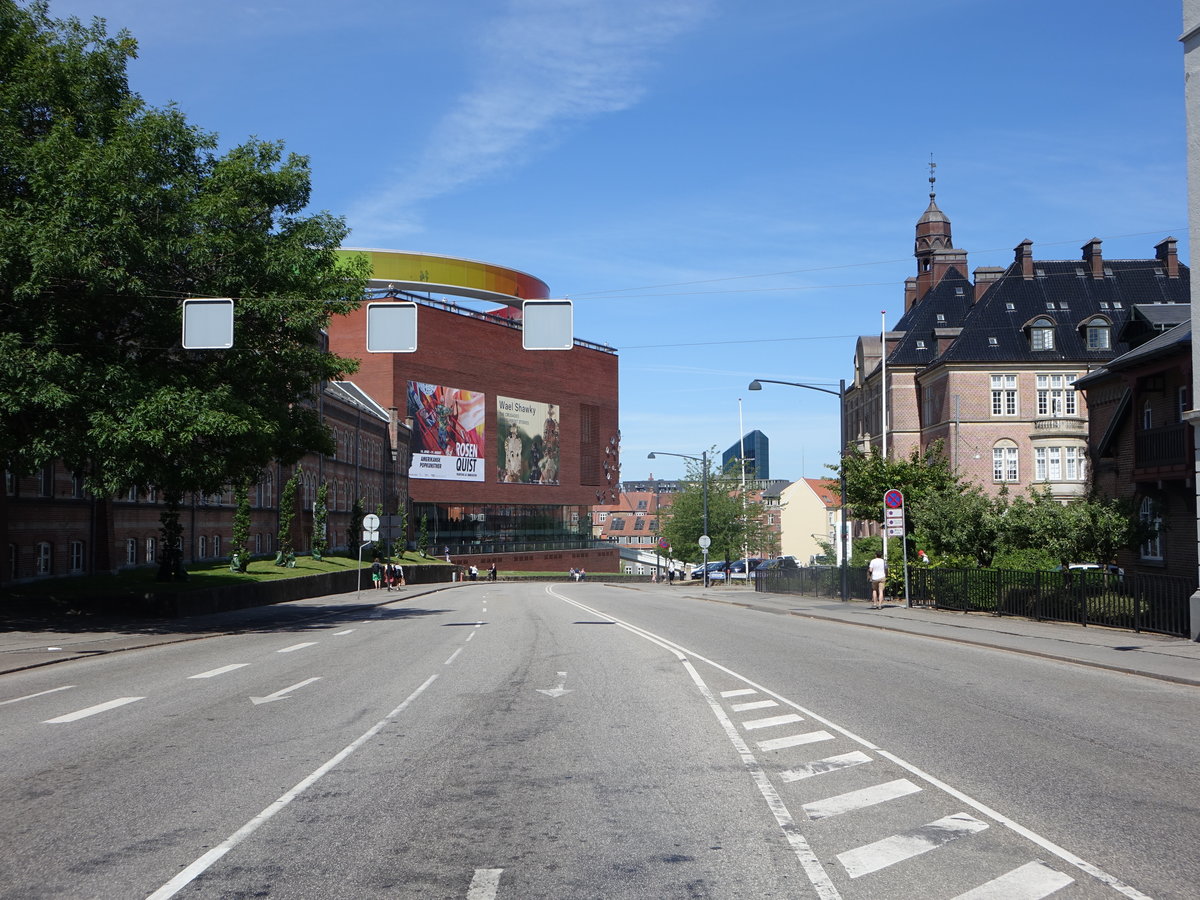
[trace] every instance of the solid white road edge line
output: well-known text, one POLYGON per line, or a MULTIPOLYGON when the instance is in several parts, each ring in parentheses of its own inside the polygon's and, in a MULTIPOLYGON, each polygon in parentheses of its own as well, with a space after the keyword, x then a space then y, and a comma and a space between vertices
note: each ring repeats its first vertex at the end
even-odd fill
POLYGON ((164 900, 171 897, 205 871, 217 860, 234 848, 302 793, 373 737, 421 695, 439 677, 435 674, 430 677, 401 703, 362 735, 267 807, 219 845, 210 850, 149 896, 146 900, 164 900))
POLYGON ((553 595, 591 613, 613 619, 617 624, 662 646, 700 661, 717 669, 801 712, 861 745, 878 753, 933 786, 943 791, 1039 846, 1132 900, 1153 900, 1149 896, 1126 884, 1098 867, 946 784, 849 730, 716 662, 608 614, 555 594, 553 595))
POLYGON ((840 900, 841 896, 820 861, 795 823, 783 800, 731 719, 685 654, 667 641, 613 617, 596 611, 556 593, 552 588, 547 587, 547 593, 588 612, 611 618, 616 624, 662 647, 677 657, 684 667, 720 724, 773 815, 802 867, 821 900, 840 900))
POLYGON ((122 697, 87 708, 44 721, 43 724, 60 724, 72 722, 128 704, 144 699, 144 697, 122 697))

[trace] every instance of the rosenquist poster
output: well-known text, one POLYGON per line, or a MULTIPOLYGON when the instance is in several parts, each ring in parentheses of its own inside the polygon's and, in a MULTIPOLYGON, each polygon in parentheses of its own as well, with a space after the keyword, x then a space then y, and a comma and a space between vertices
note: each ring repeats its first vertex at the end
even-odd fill
POLYGON ((485 481, 484 468, 485 397, 483 393, 419 382, 409 381, 408 386, 408 415, 413 422, 411 478, 440 480, 485 481))

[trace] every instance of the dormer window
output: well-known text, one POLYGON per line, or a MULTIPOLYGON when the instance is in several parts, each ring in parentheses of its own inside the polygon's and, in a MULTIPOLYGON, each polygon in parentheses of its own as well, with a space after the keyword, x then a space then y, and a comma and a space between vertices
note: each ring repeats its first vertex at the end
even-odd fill
POLYGON ((1105 317, 1097 316, 1087 321, 1085 326, 1087 350, 1111 350, 1111 324, 1105 317))
POLYGON ((1108 309, 1109 307, 1109 302, 1107 301, 1100 301, 1099 305, 1101 309, 1108 309))
POLYGON ((1015 311, 1015 304, 1012 302, 1006 302, 1006 311, 1015 311))
POLYGON ((998 346, 998 339, 995 337, 989 337, 988 340, 989 346, 998 346))
POLYGON ((922 340, 916 340, 916 349, 921 350, 926 349, 926 342, 922 340))
POLYGON ((945 315, 940 313, 936 315, 937 322, 941 323, 945 323, 945 315))
POLYGON ((960 297, 964 296, 965 292, 963 287, 957 286, 955 289, 956 296, 960 297))
POLYGON ((1030 348, 1035 351, 1046 350, 1053 350, 1055 345, 1054 338, 1055 324, 1050 319, 1043 317, 1035 320, 1030 327, 1030 348))
POLYGON ((1046 301, 1046 308, 1049 312, 1055 310, 1055 303, 1052 301, 1046 301))

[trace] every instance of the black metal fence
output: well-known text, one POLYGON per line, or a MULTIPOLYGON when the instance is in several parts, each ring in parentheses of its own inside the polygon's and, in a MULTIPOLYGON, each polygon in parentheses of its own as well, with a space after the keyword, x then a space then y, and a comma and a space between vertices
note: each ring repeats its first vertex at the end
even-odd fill
MULTIPOLYGON (((1081 570, 1028 572, 998 569, 956 569, 912 565, 909 577, 909 594, 913 606, 1024 617, 1039 620, 1098 625, 1179 636, 1190 634, 1190 597, 1195 587, 1188 579, 1175 576, 1109 573, 1101 570, 1081 570)), ((838 568, 811 567, 797 570, 756 572, 756 590, 835 598, 841 596, 838 568)), ((862 599, 870 597, 866 571, 856 567, 847 572, 851 598, 862 599)), ((902 595, 902 586, 892 582, 888 590, 895 595, 902 595)))

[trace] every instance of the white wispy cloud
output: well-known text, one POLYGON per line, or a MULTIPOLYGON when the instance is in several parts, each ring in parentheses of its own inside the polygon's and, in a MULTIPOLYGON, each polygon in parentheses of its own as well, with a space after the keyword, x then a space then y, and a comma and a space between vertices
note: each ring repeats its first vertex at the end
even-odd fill
POLYGON ((417 231, 421 204, 507 169, 525 164, 570 125, 630 108, 644 95, 644 79, 657 50, 705 18, 712 0, 513 0, 499 18, 480 30, 479 64, 473 87, 461 95, 429 135, 420 158, 353 210, 349 217, 356 229, 374 234, 417 231))

